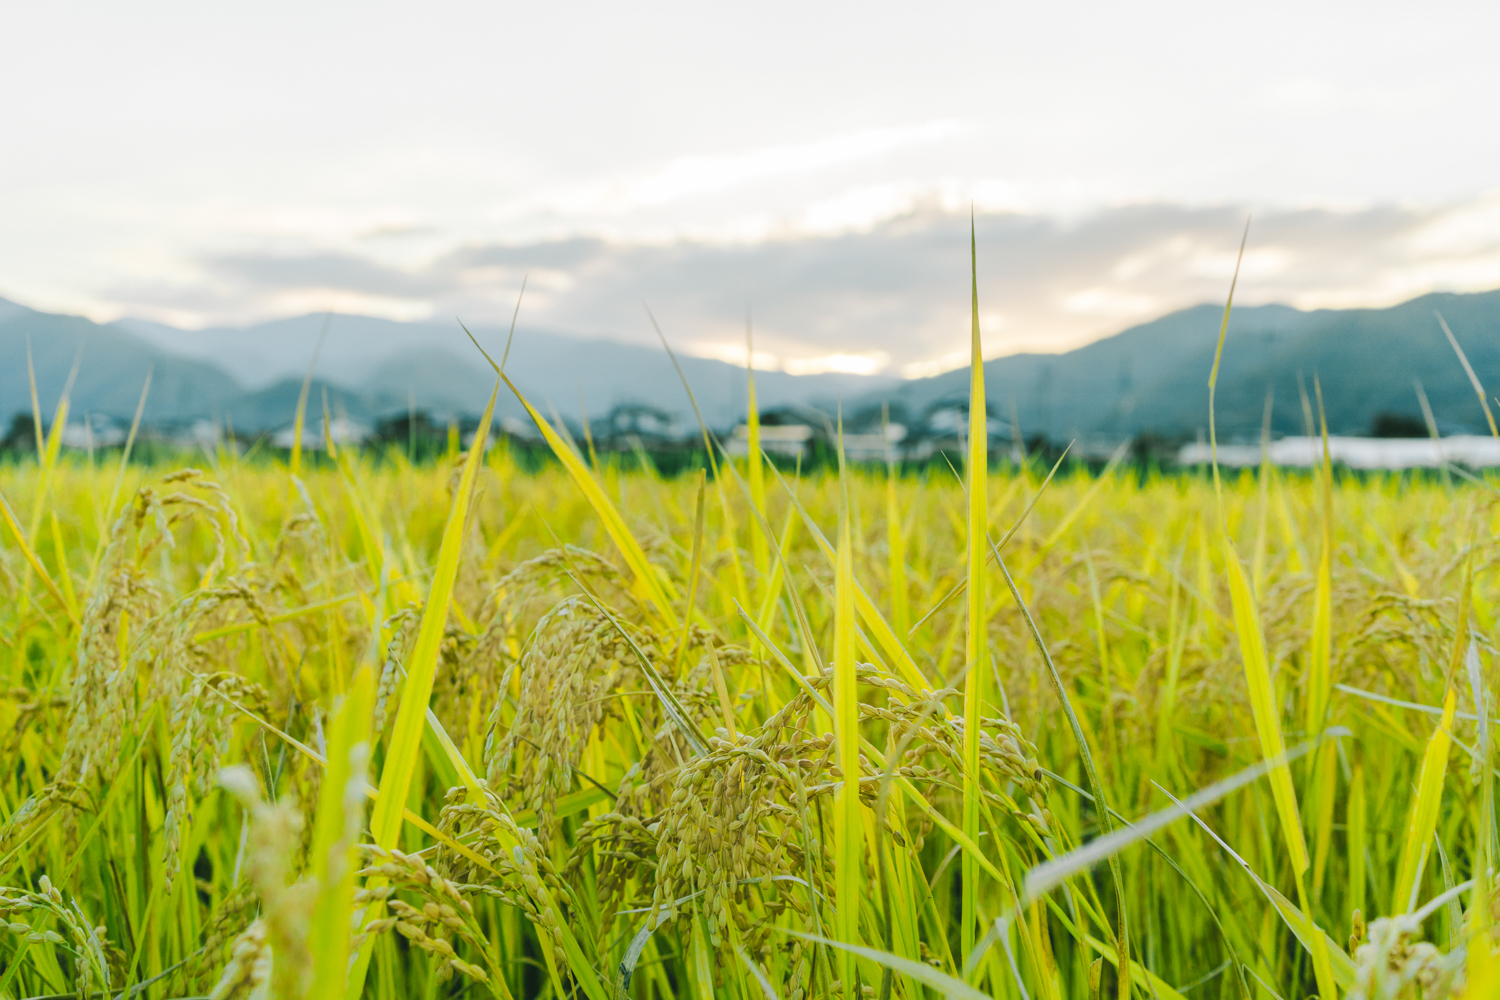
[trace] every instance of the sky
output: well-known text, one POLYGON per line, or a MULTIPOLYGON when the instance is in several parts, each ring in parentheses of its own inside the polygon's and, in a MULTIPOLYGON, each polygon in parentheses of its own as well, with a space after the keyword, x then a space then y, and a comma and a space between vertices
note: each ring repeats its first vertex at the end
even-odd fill
POLYGON ((1189 304, 1223 300, 1246 219, 1252 220, 1239 300, 1311 307, 1385 306, 1427 291, 1500 287, 1500 130, 1494 127, 1500 5, 1492 3, 1052 3, 483 4, 470 2, 204 4, 141 2, 19 4, 6 11, 0 88, 0 297, 103 321, 128 316, 192 327, 234 325, 328 309, 397 318, 506 321, 525 277, 524 319, 535 326, 652 343, 647 307, 685 351, 743 361, 748 315, 758 367, 923 375, 964 363, 968 341, 969 215, 974 212, 985 354, 1065 350, 1189 304))

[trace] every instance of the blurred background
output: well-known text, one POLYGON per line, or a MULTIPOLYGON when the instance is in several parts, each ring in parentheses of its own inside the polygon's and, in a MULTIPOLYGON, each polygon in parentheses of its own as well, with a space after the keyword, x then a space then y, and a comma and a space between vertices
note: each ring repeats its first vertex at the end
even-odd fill
MULTIPOLYGON (((1107 455, 1127 440, 1174 454, 1206 424, 1206 375, 1245 220, 1251 220, 1219 408, 1227 438, 1305 434, 1304 392, 1322 386, 1331 429, 1346 436, 1489 433, 1485 415, 1437 314, 1487 386, 1500 372, 1500 132, 1493 127, 1500 9, 1493 4, 922 4, 258 4, 246 6, 143 2, 30 4, 8 10, 0 69, 0 410, 12 449, 35 440, 27 347, 45 425, 70 378, 69 446, 106 446, 124 437, 151 371, 143 421, 152 434, 182 442, 285 442, 303 382, 312 371, 309 447, 321 443, 322 397, 344 438, 406 440, 473 420, 493 381, 458 320, 498 353, 526 280, 508 371, 533 401, 603 447, 679 442, 696 430, 690 406, 646 309, 681 358, 711 427, 730 440, 746 412, 744 364, 752 361, 767 422, 785 425, 788 455, 813 447, 838 404, 872 452, 930 456, 961 429, 968 345, 971 212, 996 451, 1065 444, 1107 455)), ((517 403, 502 401, 507 434, 529 434, 517 403)))

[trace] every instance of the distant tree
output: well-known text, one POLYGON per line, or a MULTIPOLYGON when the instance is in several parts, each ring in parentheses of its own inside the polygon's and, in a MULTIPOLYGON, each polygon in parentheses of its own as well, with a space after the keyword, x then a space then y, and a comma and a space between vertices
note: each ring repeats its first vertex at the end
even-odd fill
POLYGON ((1153 430, 1147 430, 1135 436, 1131 442, 1131 455, 1134 460, 1143 464, 1165 464, 1174 459, 1187 440, 1184 435, 1163 434, 1153 430))
POLYGON ((0 450, 9 452, 34 453, 36 449, 36 434, 33 416, 24 412, 15 414, 12 418, 8 431, 0 442, 0 450))
POLYGON ((430 458, 443 452, 446 445, 447 427, 437 425, 425 409, 395 414, 376 421, 373 440, 383 447, 393 447, 415 460, 430 458))
POLYGON ((1421 418, 1407 414, 1384 412, 1378 412, 1372 420, 1371 436, 1378 438, 1410 438, 1427 437, 1429 433, 1427 426, 1421 418))

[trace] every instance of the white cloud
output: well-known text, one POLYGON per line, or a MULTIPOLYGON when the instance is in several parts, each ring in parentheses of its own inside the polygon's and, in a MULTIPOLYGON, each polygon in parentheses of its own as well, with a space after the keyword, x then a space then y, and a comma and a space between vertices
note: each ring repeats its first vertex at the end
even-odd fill
MULTIPOLYGON (((784 231, 758 242, 679 241, 652 243, 573 238, 514 244, 475 243, 409 263, 368 254, 362 246, 314 254, 258 253, 209 254, 181 264, 171 284, 136 279, 109 290, 106 298, 121 312, 228 324, 295 311, 337 308, 398 318, 458 315, 475 322, 507 323, 523 275, 529 280, 522 322, 594 335, 654 342, 640 302, 647 300, 670 337, 688 352, 741 362, 746 309, 753 308, 757 365, 793 371, 843 371, 927 374, 966 362, 969 332, 969 214, 919 202, 914 208, 859 230, 807 235, 784 231)), ((1222 301, 1234 267, 1246 210, 1235 205, 1196 208, 1142 203, 1061 219, 1040 213, 981 213, 976 216, 982 332, 987 356, 1026 351, 1062 351, 1189 304, 1222 301)), ((1472 290, 1500 286, 1500 239, 1485 236, 1494 200, 1427 208, 1378 206, 1359 211, 1261 211, 1254 217, 1237 297, 1244 304, 1279 301, 1305 308, 1387 305, 1432 290, 1472 290)))
POLYGON ((860 354, 840 353, 814 357, 794 358, 785 360, 782 366, 784 370, 793 375, 817 374, 831 372, 864 375, 872 375, 886 371, 890 361, 890 355, 882 350, 860 354))
POLYGON ((928 143, 955 135, 959 130, 957 123, 938 121, 912 127, 867 130, 800 145, 772 147, 724 156, 695 156, 678 159, 655 175, 630 185, 625 200, 626 207, 661 205, 688 196, 718 192, 753 181, 812 171, 874 156, 916 143, 928 143))

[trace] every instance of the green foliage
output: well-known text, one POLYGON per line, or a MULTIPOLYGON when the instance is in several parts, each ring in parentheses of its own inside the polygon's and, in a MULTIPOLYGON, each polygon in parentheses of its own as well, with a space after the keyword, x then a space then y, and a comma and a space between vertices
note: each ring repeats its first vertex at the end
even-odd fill
POLYGON ((1435 996, 1494 975, 1467 930, 1490 906, 1465 885, 1491 831, 1474 702, 1492 685, 1498 516, 1488 488, 1401 477, 1227 476, 1220 503, 1205 479, 1060 470, 1033 462, 971 482, 858 468, 750 483, 743 459, 709 484, 569 461, 528 473, 503 449, 434 466, 342 451, 289 477, 286 469, 222 455, 208 472, 90 465, 80 456, 0 467, 9 516, 0 528, 0 886, 0 998, 146 987, 138 997, 331 996, 346 986, 343 955, 367 956, 363 997, 625 997, 1026 996, 1238 996, 1264 982, 1285 998, 1317 991, 1313 954, 1325 948, 1339 994, 1397 997, 1414 976, 1435 996), (1026 873, 1114 830, 1108 850, 1067 871, 1030 898, 1026 873), (1139 839, 1129 825, 1208 785, 1259 768, 1139 839), (1294 749, 1322 732, 1326 741, 1278 767, 1272 723, 1294 749), (370 805, 393 773, 408 791, 387 798, 372 836, 370 805), (1303 838, 1323 859, 1318 880, 1288 845, 1303 838), (988 582, 950 601, 976 564, 988 582), (359 915, 346 939, 327 914, 359 915), (1234 553, 1259 553, 1252 581, 1234 553))

